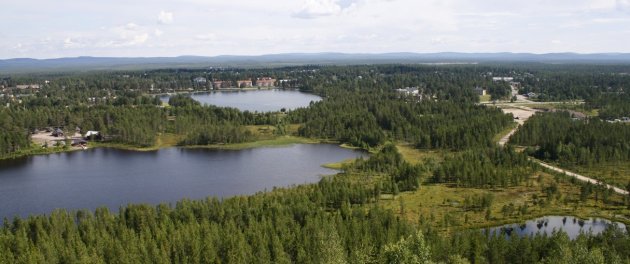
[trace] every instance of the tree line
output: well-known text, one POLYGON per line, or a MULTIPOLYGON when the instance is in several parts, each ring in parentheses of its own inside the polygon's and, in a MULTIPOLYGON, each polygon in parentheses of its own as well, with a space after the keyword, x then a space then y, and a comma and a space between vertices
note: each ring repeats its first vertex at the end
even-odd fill
POLYGON ((630 126, 622 123, 611 123, 595 118, 589 118, 582 120, 574 118, 567 112, 537 114, 528 120, 510 139, 510 144, 529 146, 538 146, 534 149, 532 148, 528 151, 537 158, 556 161, 567 164, 573 164, 588 165, 606 162, 621 161, 630 161, 630 126))
POLYGON ((291 122, 304 124, 300 127, 299 134, 306 137, 312 137, 334 139, 367 149, 379 145, 390 139, 399 140, 415 144, 419 148, 461 149, 482 146, 491 146, 493 136, 503 129, 511 122, 511 118, 499 110, 476 105, 471 103, 453 102, 456 98, 436 101, 432 100, 411 101, 401 100, 397 94, 387 91, 356 92, 330 91, 326 99, 312 104, 307 109, 298 109, 289 113, 288 118, 291 122))
POLYGON ((457 153, 450 157, 446 157, 440 166, 433 171, 432 181, 438 183, 455 183, 459 186, 488 188, 516 186, 528 179, 536 170, 536 166, 528 160, 526 154, 516 152, 511 146, 504 148, 495 147, 483 149, 473 149, 467 150, 461 153, 457 153))

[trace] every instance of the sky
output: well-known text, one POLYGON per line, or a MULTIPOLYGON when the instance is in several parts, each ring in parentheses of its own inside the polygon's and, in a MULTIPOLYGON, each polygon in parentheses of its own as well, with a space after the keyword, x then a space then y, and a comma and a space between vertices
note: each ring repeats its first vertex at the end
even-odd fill
POLYGON ((564 52, 592 53, 607 52, 630 52, 630 0, 475 0, 232 0, 226 1, 208 0, 3 0, 0 6, 0 58, 51 58, 84 56, 139 57, 194 55, 200 56, 330 52, 360 53, 415 52, 421 53, 442 52, 520 52, 541 53, 564 52))

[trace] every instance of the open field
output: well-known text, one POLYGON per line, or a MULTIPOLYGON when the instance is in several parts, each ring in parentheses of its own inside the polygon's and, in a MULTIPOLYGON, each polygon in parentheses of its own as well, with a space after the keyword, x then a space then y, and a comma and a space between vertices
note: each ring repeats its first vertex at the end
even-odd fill
POLYGON ((186 146, 189 148, 200 148, 223 149, 235 150, 244 149, 262 147, 268 147, 281 146, 293 144, 312 144, 321 143, 320 140, 298 137, 292 136, 281 136, 273 139, 261 140, 250 142, 231 144, 216 144, 212 145, 190 146, 186 146))
MULTIPOLYGON (((249 125, 244 127, 253 134, 256 138, 263 139, 271 139, 277 137, 276 133, 277 127, 270 125, 249 125)), ((290 124, 286 126, 286 131, 285 131, 287 135, 292 135, 296 136, 298 134, 298 130, 301 124, 290 124)))
POLYGON ((548 215, 569 215, 583 218, 590 217, 600 217, 616 221, 628 223, 630 219, 630 211, 623 204, 623 198, 619 195, 614 195, 612 204, 605 204, 600 200, 596 201, 593 195, 585 202, 579 202, 580 188, 567 180, 563 180, 558 183, 559 193, 548 197, 542 189, 556 180, 552 175, 540 173, 541 181, 534 175, 527 183, 520 186, 498 189, 460 188, 451 185, 437 184, 422 185, 417 191, 402 193, 392 199, 382 199, 379 203, 386 208, 392 209, 403 217, 411 222, 435 227, 442 231, 449 231, 496 226, 508 223, 513 223, 548 215), (486 209, 466 208, 464 200, 491 194, 492 200, 489 217, 486 209), (513 211, 507 212, 503 211, 504 206, 508 206, 512 204, 513 211))
POLYGON ((500 107, 504 113, 513 115, 516 122, 521 125, 525 123, 525 121, 535 114, 538 111, 534 109, 529 107, 523 106, 500 106, 500 107))
POLYGON ((584 106, 583 102, 562 102, 558 103, 558 102, 545 103, 545 102, 534 104, 528 104, 522 105, 532 108, 543 110, 560 109, 564 110, 568 110, 580 112, 585 114, 585 115, 593 117, 598 116, 598 109, 588 109, 584 106))
POLYGON ((449 151, 443 150, 423 150, 417 149, 410 145, 406 144, 396 144, 397 148, 405 160, 412 164, 425 163, 430 162, 434 162, 438 163, 443 161, 445 157, 453 154, 454 153, 449 151))
MULTIPOLYGON (((51 132, 40 132, 31 135, 31 138, 34 144, 38 144, 38 145, 42 146, 46 144, 51 145, 58 141, 63 141, 67 139, 64 137, 58 137, 52 136, 51 132)), ((75 134, 69 137, 68 138, 68 139, 77 138, 82 138, 82 134, 76 133, 75 134)))
MULTIPOLYGON (((574 183, 575 179, 543 172, 536 172, 525 182, 518 186, 503 188, 490 189, 457 187, 453 184, 424 184, 418 190, 411 192, 404 192, 396 196, 384 195, 379 202, 382 206, 393 210, 413 223, 435 227, 444 232, 448 232, 471 228, 481 228, 523 221, 546 215, 570 215, 583 218, 590 217, 600 217, 626 223, 630 223, 630 211, 624 204, 623 196, 616 194, 612 195, 609 202, 605 204, 600 197, 590 196, 586 202, 580 202, 580 186, 574 183), (465 207, 465 200, 487 195, 491 195, 493 199, 488 219, 486 209, 465 207), (556 184, 558 191, 550 196, 543 189, 556 184), (504 206, 510 208, 511 203, 514 211, 503 211, 504 206)), ((434 151, 417 150, 407 145, 397 145, 399 151, 407 161, 416 164, 432 160, 440 162, 449 153, 434 151)))

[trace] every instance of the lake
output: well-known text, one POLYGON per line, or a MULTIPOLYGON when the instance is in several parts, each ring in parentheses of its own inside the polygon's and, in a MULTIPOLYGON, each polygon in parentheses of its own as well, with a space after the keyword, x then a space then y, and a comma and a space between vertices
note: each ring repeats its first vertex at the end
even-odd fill
POLYGON ((0 161, 0 219, 17 215, 24 217, 33 214, 49 213, 56 208, 77 209, 94 209, 105 205, 116 212, 120 205, 131 203, 145 203, 156 204, 164 202, 175 202, 183 198, 200 199, 210 196, 225 197, 252 194, 259 191, 270 190, 274 187, 317 182, 322 175, 335 174, 335 170, 323 168, 324 164, 367 155, 363 152, 341 148, 337 145, 323 144, 296 144, 278 147, 268 147, 238 150, 167 148, 156 151, 142 152, 100 148, 64 153, 28 157, 20 159, 0 161))
MULTIPOLYGON (((263 112, 279 111, 283 108, 289 110, 308 106, 312 100, 314 102, 322 100, 319 96, 294 90, 288 90, 272 89, 270 90, 219 91, 212 92, 194 93, 190 96, 195 100, 203 104, 209 104, 224 107, 233 107, 243 111, 247 111, 254 112, 254 111, 263 112)), ((168 102, 170 96, 162 96, 161 101, 168 102)))
MULTIPOLYGON (((544 234, 551 235, 555 231, 563 230, 568 235, 570 239, 574 239, 582 232, 586 233, 591 232, 594 234, 600 234, 614 223, 605 219, 594 218, 582 219, 571 216, 546 216, 534 219, 521 224, 511 224, 487 229, 492 233, 504 231, 509 235, 515 235, 522 236, 540 234, 544 234)), ((616 223, 622 230, 626 230, 626 226, 622 223, 616 223)))

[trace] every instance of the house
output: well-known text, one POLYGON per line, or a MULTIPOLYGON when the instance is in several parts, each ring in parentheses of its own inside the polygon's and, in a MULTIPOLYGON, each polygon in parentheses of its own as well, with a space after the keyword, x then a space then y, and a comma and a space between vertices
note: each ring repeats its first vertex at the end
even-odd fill
POLYGON ((57 128, 52 131, 52 136, 57 137, 63 137, 64 135, 64 131, 59 128, 57 128))
POLYGON ((474 90, 477 95, 483 96, 487 95, 487 90, 480 87, 475 87, 474 90))
POLYGON ((84 137, 85 139, 92 140, 100 140, 102 138, 99 131, 87 131, 84 137))
POLYGON ((237 83, 237 87, 240 88, 246 88, 253 87, 253 85, 251 80, 238 80, 237 83))
POLYGON ((265 77, 261 78, 257 78, 256 82, 256 86, 259 87, 272 87, 275 85, 276 79, 274 79, 270 77, 265 77))
POLYGON ((537 94, 532 92, 525 94, 528 96, 526 97, 532 98, 536 98, 537 96, 537 94))
POLYGON ((198 84, 205 84, 207 81, 207 79, 203 77, 197 77, 193 79, 194 82, 198 84))

